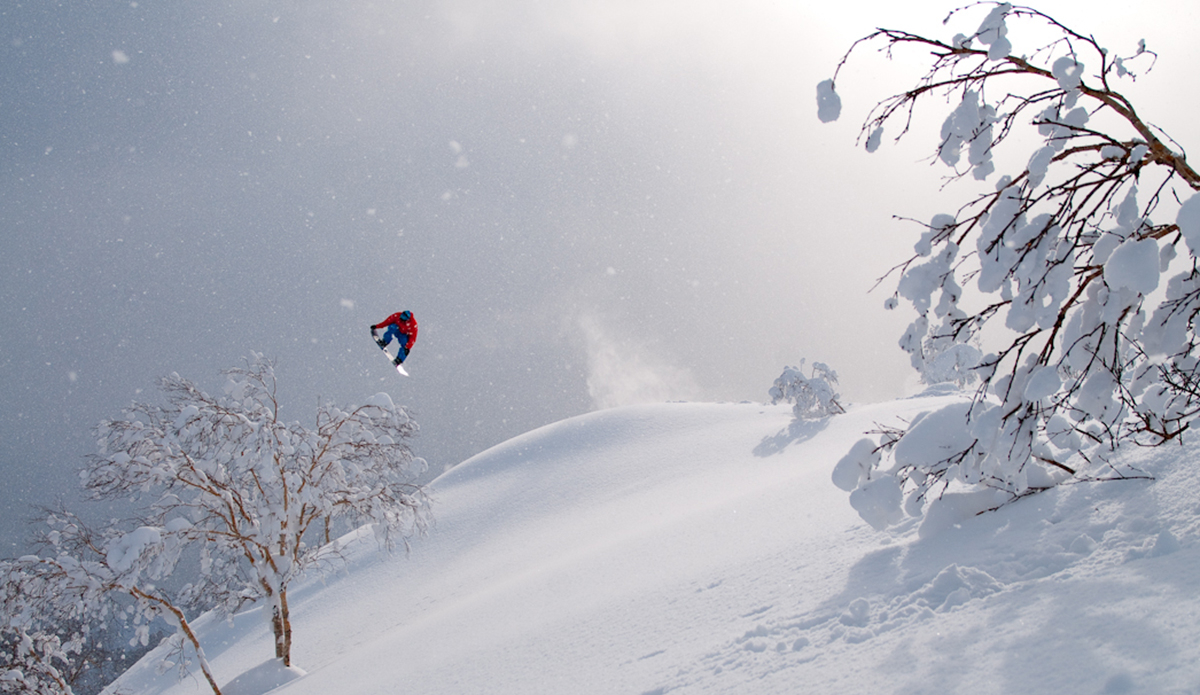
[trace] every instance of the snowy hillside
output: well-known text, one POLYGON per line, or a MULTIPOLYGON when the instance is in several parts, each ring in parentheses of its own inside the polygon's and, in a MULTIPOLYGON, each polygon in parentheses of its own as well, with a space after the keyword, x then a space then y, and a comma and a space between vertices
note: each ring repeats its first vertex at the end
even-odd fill
MULTIPOLYGON (((1200 693, 1200 491, 1192 447, 1130 452, 1159 480, 1072 485, 939 530, 908 524, 886 534, 868 528, 829 479, 833 466, 862 432, 945 402, 945 395, 866 406, 827 420, 795 424, 789 407, 754 404, 666 404, 617 408, 567 420, 515 438, 456 467, 435 482, 437 526, 406 555, 377 554, 369 537, 350 542, 348 570, 293 589, 294 665, 307 673, 276 691, 288 695, 343 693, 1191 693, 1200 693)), ((271 662, 270 627, 253 609, 229 623, 200 620, 202 639, 221 683, 228 695, 258 695, 280 674, 271 662)), ((207 692, 203 679, 160 675, 145 660, 108 691, 131 694, 207 692)))

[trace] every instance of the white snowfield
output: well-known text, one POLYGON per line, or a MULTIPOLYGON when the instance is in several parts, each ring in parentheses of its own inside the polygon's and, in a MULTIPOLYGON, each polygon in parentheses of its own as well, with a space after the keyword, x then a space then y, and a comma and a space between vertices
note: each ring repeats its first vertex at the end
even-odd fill
MULTIPOLYGON (((295 643, 290 673, 273 662, 269 627, 257 608, 238 615, 233 625, 206 617, 199 621, 202 642, 227 695, 258 695, 294 677, 274 691, 281 694, 658 693, 1200 693, 1200 493, 1193 446, 1126 452, 1158 480, 1075 484, 918 535, 918 519, 881 533, 865 524, 830 478, 834 465, 866 431, 954 399, 943 395, 858 407, 843 416, 796 423, 787 404, 660 404, 605 410, 544 427, 478 455, 435 481, 437 526, 406 555, 377 552, 369 533, 348 537, 346 570, 295 585, 291 603, 295 643)), ((111 694, 204 693, 203 679, 163 673, 147 658, 108 689, 111 694)))

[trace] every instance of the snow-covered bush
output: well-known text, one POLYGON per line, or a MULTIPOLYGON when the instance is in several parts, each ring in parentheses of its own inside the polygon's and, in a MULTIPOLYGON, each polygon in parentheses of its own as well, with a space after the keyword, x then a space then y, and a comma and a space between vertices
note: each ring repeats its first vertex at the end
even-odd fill
POLYGON ((790 402, 794 404, 793 410, 797 419, 815 419, 845 412, 839 402, 840 394, 835 390, 838 380, 836 372, 822 363, 813 363, 811 376, 806 377, 803 372, 805 360, 801 359, 799 367, 787 366, 769 391, 773 403, 790 402))
POLYGON ((143 644, 147 640, 152 618, 161 618, 176 628, 175 654, 193 654, 215 693, 220 693, 184 611, 210 607, 229 614, 247 602, 265 601, 275 634, 276 657, 290 663, 291 635, 287 595, 289 584, 305 570, 338 559, 338 548, 327 538, 330 523, 371 524, 378 541, 389 548, 428 528, 430 499, 416 478, 424 469, 424 461, 413 456, 406 442, 418 429, 407 413, 385 394, 374 395, 365 405, 343 410, 331 404, 318 405, 315 429, 281 419, 272 362, 257 354, 243 367, 228 370, 224 397, 213 397, 177 374, 159 380, 167 405, 133 404, 123 418, 98 425, 99 453, 90 458, 82 474, 85 487, 97 498, 132 500, 138 509, 132 521, 94 530, 69 510, 52 513, 42 540, 47 552, 18 559, 2 568, 9 587, 0 606, 0 624, 39 634, 62 618, 85 622, 115 618, 131 622, 143 644), (199 558, 198 573, 177 591, 165 588, 187 550, 199 558))
MULTIPOLYGON (((992 180, 996 183, 951 214, 934 216, 917 242, 913 257, 896 267, 900 279, 888 309, 906 299, 918 315, 899 342, 925 381, 980 382, 972 402, 948 406, 851 452, 837 478, 859 492, 887 477, 909 496, 904 508, 913 515, 953 483, 999 493, 999 504, 1067 480, 1126 476, 1108 465, 1108 453, 1128 440, 1153 445, 1171 441, 1187 430, 1200 412, 1200 369, 1195 318, 1200 310, 1200 176, 1186 161, 1179 144, 1144 119, 1115 86, 1138 66, 1148 71, 1157 57, 1140 42, 1123 56, 1032 8, 992 2, 952 11, 947 23, 977 9, 986 13, 972 31, 943 40, 882 28, 856 43, 819 92, 820 120, 829 120, 838 75, 856 47, 881 41, 889 58, 912 46, 931 61, 927 72, 910 87, 876 104, 859 131, 869 151, 876 150, 885 126, 899 126, 898 140, 910 131, 917 103, 950 101, 950 110, 933 140, 935 159, 951 168, 955 179, 992 180), (1041 25, 1055 36, 1049 44, 1014 49, 1019 25, 1041 25), (1030 148, 1016 157, 1018 170, 994 177, 1001 145, 1030 148)), ((890 487, 885 503, 869 504, 874 525, 892 523, 899 508, 890 487)))

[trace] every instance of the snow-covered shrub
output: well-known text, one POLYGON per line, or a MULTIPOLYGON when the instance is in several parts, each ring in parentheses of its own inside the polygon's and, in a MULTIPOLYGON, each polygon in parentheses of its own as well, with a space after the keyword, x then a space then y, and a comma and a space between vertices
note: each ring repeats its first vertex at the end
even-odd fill
MULTIPOLYGON (((954 11, 946 21, 991 6, 975 30, 942 40, 884 28, 855 43, 883 42, 889 57, 910 46, 931 57, 928 71, 911 86, 878 103, 865 120, 859 136, 873 152, 886 125, 899 125, 898 139, 909 131, 916 102, 952 104, 935 138, 935 159, 952 169, 952 179, 988 180, 999 165, 993 156, 1013 132, 1024 131, 1029 152, 1002 160, 1021 163, 953 213, 934 216, 915 245, 913 257, 896 267, 900 278, 888 309, 906 299, 918 315, 899 342, 926 383, 980 381, 972 402, 947 406, 871 443, 871 457, 857 456, 839 466, 838 483, 854 478, 856 491, 875 489, 886 476, 909 496, 903 508, 913 514, 952 484, 1001 492, 1000 503, 1073 479, 1126 476, 1108 465, 1108 454, 1127 440, 1154 446, 1177 438, 1200 416, 1200 359, 1195 320, 1200 311, 1200 176, 1188 163, 1175 141, 1147 122, 1114 86, 1140 63, 1151 68, 1156 57, 1142 42, 1124 57, 1032 8, 990 1, 954 11), (1010 26, 1038 23, 1059 37, 1048 44, 1015 51, 1010 26)), ((875 526, 894 519, 894 494, 871 494, 866 516, 875 526)), ((821 89, 820 118, 828 121, 838 75, 849 53, 821 89)))
POLYGON ((838 400, 841 395, 835 390, 838 380, 836 372, 822 363, 813 363, 811 376, 806 377, 803 372, 805 360, 801 359, 799 367, 786 367, 780 377, 776 379, 769 392, 773 403, 790 402, 794 404, 793 410, 797 419, 815 419, 845 412, 838 400))

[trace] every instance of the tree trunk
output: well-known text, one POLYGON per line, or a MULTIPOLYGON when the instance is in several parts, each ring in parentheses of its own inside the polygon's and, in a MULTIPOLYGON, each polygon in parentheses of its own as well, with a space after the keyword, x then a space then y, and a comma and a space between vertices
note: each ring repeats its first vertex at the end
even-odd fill
POLYGON ((130 595, 151 601, 160 605, 174 616, 177 630, 194 648, 201 670, 215 695, 222 695, 221 691, 212 672, 205 654, 195 634, 192 630, 182 611, 169 601, 155 595, 145 592, 135 587, 127 590, 130 595))
POLYGON ((275 654, 276 658, 282 659, 285 667, 290 665, 290 653, 292 638, 289 612, 286 589, 280 589, 278 600, 273 608, 272 625, 275 638, 275 654))
POLYGON ((272 607, 272 627, 275 640, 275 658, 283 658, 283 649, 284 645, 281 612, 277 604, 272 607))

